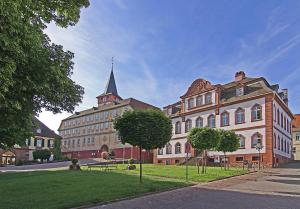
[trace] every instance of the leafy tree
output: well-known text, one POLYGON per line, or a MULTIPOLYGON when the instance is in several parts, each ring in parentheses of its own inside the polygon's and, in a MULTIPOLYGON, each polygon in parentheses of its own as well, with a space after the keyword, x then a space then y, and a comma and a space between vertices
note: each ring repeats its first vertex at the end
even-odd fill
POLYGON ((116 119, 114 123, 114 127, 118 132, 121 139, 122 143, 128 143, 134 146, 138 146, 140 151, 140 182, 142 182, 142 149, 150 150, 164 147, 167 142, 170 141, 172 134, 172 125, 171 120, 160 111, 151 109, 145 109, 141 110, 137 110, 125 112, 122 116, 116 119))
POLYGON ((222 151, 224 154, 224 169, 226 169, 226 152, 232 152, 236 151, 239 147, 239 136, 234 133, 236 132, 233 131, 219 130, 220 134, 220 141, 218 147, 217 145, 217 150, 220 151, 222 151))
POLYGON ((46 149, 42 149, 44 150, 37 150, 33 151, 33 158, 36 159, 34 160, 39 159, 43 162, 45 160, 47 160, 48 161, 51 155, 51 154, 50 150, 46 149))
POLYGON ((64 111, 72 112, 77 104, 81 102, 84 91, 82 87, 74 83, 71 79, 72 72, 74 64, 72 60, 74 56, 72 52, 68 51, 64 51, 62 46, 51 43, 50 38, 43 32, 50 22, 54 22, 57 26, 64 27, 72 26, 76 24, 80 17, 80 8, 89 6, 89 0, 41 0, 37 1, 27 0, 5 0, 0 2, 0 112, 0 148, 6 148, 11 147, 16 144, 24 145, 24 139, 29 138, 33 135, 32 131, 34 125, 32 121, 34 115, 42 111, 43 109, 57 113, 64 111))
POLYGON ((54 148, 50 151, 52 151, 54 155, 54 159, 57 160, 58 160, 62 159, 61 146, 61 138, 59 137, 55 137, 54 142, 54 148))
POLYGON ((206 166, 207 151, 211 149, 215 149, 218 145, 220 138, 219 132, 217 130, 207 127, 203 127, 205 128, 195 128, 191 129, 188 135, 188 139, 191 144, 193 148, 197 149, 197 150, 202 152, 202 174, 206 172, 205 166, 206 166), (205 160, 205 165, 204 163, 205 160))

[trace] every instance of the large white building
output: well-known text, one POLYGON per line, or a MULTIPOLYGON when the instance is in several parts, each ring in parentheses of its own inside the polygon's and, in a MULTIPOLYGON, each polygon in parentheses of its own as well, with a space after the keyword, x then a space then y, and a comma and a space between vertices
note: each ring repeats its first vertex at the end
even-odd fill
MULTIPOLYGON (((232 130, 240 136, 240 148, 236 151, 231 153, 227 153, 230 165, 241 165, 244 161, 253 162, 258 162, 258 152, 255 147, 259 141, 262 143, 261 158, 262 163, 267 166, 274 166, 280 163, 286 162, 291 159, 292 131, 292 125, 293 116, 288 107, 288 97, 286 89, 279 91, 279 85, 270 85, 264 77, 252 78, 246 77, 244 72, 237 72, 234 81, 223 85, 218 84, 214 85, 203 79, 198 79, 193 82, 179 102, 166 106, 163 110, 172 118, 173 128, 173 135, 171 141, 162 149, 155 150, 154 159, 154 163, 177 164, 185 160, 186 155, 186 150, 192 150, 188 154, 189 158, 197 156, 197 152, 188 148, 187 139, 187 132, 193 127, 202 127, 206 126, 214 128, 221 128, 227 130, 232 130)), ((223 153, 210 151, 208 154, 212 161, 220 161, 223 157, 223 153)))

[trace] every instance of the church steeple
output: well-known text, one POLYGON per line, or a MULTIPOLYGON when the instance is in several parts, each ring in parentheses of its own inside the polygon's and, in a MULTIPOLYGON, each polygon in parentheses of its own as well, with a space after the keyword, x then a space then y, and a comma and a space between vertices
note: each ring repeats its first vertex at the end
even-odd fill
POLYGON ((116 96, 118 96, 118 94, 115 81, 113 70, 113 57, 112 59, 112 66, 110 76, 108 81, 106 87, 104 94, 108 94, 110 93, 116 96))
POLYGON ((105 89, 104 93, 100 95, 97 97, 98 101, 98 105, 113 104, 117 103, 122 99, 118 94, 116 85, 114 76, 113 67, 114 67, 113 58, 112 59, 112 66, 109 78, 105 89))

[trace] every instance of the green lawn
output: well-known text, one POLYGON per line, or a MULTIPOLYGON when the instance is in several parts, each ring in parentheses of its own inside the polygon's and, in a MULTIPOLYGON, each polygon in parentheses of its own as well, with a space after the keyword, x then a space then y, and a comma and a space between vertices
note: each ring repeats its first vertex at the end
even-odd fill
MULTIPOLYGON (((139 169, 132 171, 125 170, 126 165, 118 165, 118 170, 111 172, 87 171, 44 171, 20 173, 8 173, 0 174, 0 209, 32 209, 39 208, 43 209, 50 208, 68 208, 77 206, 114 200, 127 197, 131 197, 143 194, 149 192, 155 192, 162 191, 167 189, 185 186, 192 184, 185 182, 185 166, 168 166, 145 164, 143 171, 143 184, 139 184, 139 169)), ((208 168, 208 173, 205 175, 197 175, 197 167, 189 166, 189 180, 195 182, 204 182, 229 176, 241 174, 243 171, 239 169, 232 169, 228 171, 221 170, 220 168, 208 168)))
MULTIPOLYGON (((188 166, 188 180, 194 182, 206 182, 214 180, 222 179, 230 176, 234 176, 242 174, 247 172, 247 170, 243 170, 240 168, 231 168, 228 170, 224 171, 224 169, 219 167, 207 167, 207 174, 201 174, 201 166, 200 169, 200 174, 198 174, 198 168, 195 166, 188 166)), ((172 178, 170 179, 185 180, 186 178, 186 166, 167 165, 143 164, 143 175, 153 177, 153 176, 157 177, 172 178)), ((139 175, 139 165, 136 165, 137 169, 130 171, 126 170, 126 165, 118 165, 118 170, 122 173, 139 175)), ((86 169, 86 167, 83 168, 86 169)))

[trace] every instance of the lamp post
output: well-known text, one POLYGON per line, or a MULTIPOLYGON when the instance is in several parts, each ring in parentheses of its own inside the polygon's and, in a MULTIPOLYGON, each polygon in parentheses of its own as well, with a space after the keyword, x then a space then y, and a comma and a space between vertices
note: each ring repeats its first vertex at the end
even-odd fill
POLYGON ((263 144, 262 146, 261 142, 258 142, 255 147, 259 154, 259 171, 261 167, 261 154, 260 153, 263 148, 263 144))

